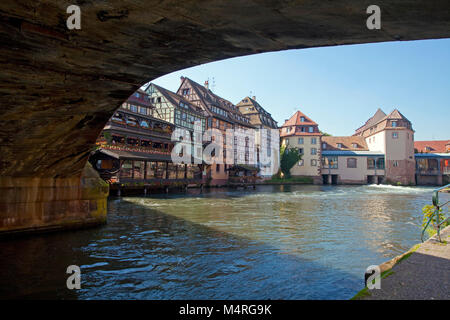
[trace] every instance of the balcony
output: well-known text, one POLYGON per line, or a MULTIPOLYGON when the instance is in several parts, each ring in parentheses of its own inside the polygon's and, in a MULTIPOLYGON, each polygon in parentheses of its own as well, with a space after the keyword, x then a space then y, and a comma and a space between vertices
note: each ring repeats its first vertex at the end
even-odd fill
POLYGON ((99 139, 96 143, 98 147, 105 149, 112 150, 118 150, 134 152, 139 152, 143 153, 152 154, 171 155, 171 151, 170 149, 150 147, 138 146, 132 146, 124 144, 116 143, 118 144, 108 144, 108 142, 107 141, 103 139, 99 139))

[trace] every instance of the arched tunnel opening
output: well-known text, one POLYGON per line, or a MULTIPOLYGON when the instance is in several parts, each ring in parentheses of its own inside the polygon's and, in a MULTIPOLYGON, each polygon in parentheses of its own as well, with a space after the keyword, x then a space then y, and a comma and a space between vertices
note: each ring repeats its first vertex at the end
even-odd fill
POLYGON ((81 29, 67 29, 68 1, 22 1, 4 1, 0 5, 1 74, 0 99, 1 103, 0 154, 0 232, 5 233, 57 229, 106 222, 106 199, 109 189, 86 164, 96 140, 108 120, 122 103, 144 83, 176 70, 217 60, 258 53, 294 49, 389 41, 445 38, 450 36, 450 18, 447 1, 381 1, 382 25, 381 30, 369 30, 366 23, 369 1, 340 1, 320 4, 315 1, 283 2, 260 1, 256 2, 230 1, 225 5, 218 1, 158 2, 110 1, 106 4, 93 1, 78 1, 81 12, 81 29))

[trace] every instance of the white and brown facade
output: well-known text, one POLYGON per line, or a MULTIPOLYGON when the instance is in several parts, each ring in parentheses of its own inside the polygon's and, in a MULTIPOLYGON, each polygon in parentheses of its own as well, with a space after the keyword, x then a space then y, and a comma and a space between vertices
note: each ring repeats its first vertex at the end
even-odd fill
POLYGON ((247 96, 236 105, 241 113, 245 116, 249 118, 249 122, 255 127, 255 149, 256 165, 260 170, 259 175, 263 178, 270 178, 277 173, 279 166, 279 136, 277 123, 267 111, 256 101, 256 97, 249 97, 247 96))
POLYGON ((245 132, 250 129, 255 129, 247 116, 243 115, 235 105, 229 101, 215 94, 209 89, 207 80, 203 86, 186 77, 181 77, 181 84, 176 93, 181 96, 195 106, 203 110, 206 120, 206 129, 215 129, 219 130, 223 138, 223 157, 221 161, 214 162, 206 167, 206 175, 210 185, 224 185, 228 183, 229 177, 229 170, 238 165, 242 165, 246 168, 251 168, 251 164, 255 164, 254 142, 254 134, 241 138, 234 137, 234 141, 226 141, 227 137, 226 135, 227 129, 233 129, 236 131, 245 132), (226 159, 232 159, 232 161, 222 161, 226 159), (231 145, 233 148, 226 148, 231 145))

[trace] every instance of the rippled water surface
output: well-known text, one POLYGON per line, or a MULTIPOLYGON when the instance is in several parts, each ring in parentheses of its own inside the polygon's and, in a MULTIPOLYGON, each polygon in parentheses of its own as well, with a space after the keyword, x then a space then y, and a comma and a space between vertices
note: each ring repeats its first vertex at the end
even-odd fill
POLYGON ((254 190, 210 189, 201 194, 198 189, 189 190, 187 194, 155 195, 144 197, 128 197, 109 201, 108 224, 98 228, 36 236, 0 242, 0 297, 87 299, 348 299, 363 287, 363 273, 368 265, 381 263, 407 250, 420 240, 421 207, 431 201, 431 188, 374 186, 262 186, 254 190), (66 267, 73 264, 80 266, 82 274, 82 289, 70 291, 66 287, 66 267))

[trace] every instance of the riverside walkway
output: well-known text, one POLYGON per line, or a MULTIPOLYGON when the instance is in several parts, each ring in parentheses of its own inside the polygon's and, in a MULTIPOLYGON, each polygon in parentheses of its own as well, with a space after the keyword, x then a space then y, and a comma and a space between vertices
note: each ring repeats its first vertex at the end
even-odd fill
POLYGON ((441 238, 444 243, 439 243, 435 236, 414 248, 417 248, 414 252, 396 258, 380 266, 381 272, 388 270, 394 265, 391 270, 387 272, 385 277, 381 279, 381 289, 366 290, 367 294, 363 294, 359 299, 368 300, 401 300, 405 299, 412 300, 426 300, 441 299, 450 300, 450 225, 441 232, 441 238))

